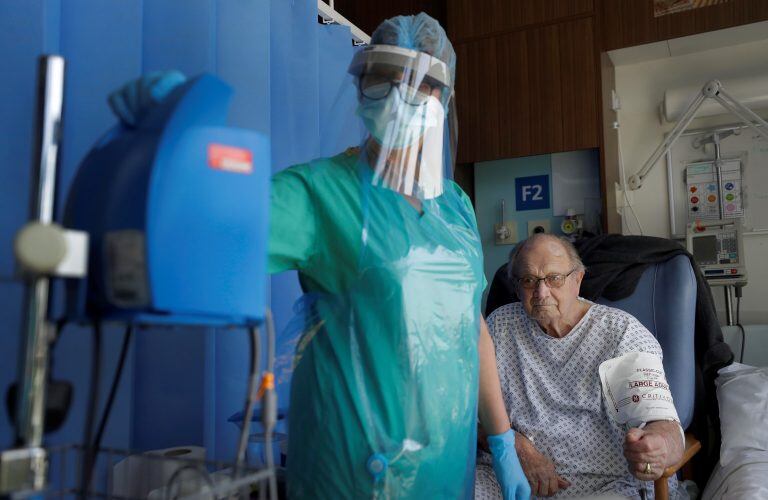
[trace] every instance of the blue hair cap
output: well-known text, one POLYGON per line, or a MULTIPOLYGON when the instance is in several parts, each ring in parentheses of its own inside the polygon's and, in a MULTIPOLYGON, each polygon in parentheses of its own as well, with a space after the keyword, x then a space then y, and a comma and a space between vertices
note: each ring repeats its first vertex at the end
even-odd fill
POLYGON ((383 21, 372 34, 371 44, 378 44, 393 45, 426 53, 443 61, 448 67, 451 74, 451 81, 455 83, 456 54, 445 31, 437 20, 423 12, 413 16, 397 16, 383 21))

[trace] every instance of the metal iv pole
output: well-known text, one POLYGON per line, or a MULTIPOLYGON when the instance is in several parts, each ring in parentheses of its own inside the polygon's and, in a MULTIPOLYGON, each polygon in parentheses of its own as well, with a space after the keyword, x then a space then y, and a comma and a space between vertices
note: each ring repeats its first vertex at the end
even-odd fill
MULTIPOLYGON (((18 394, 16 425, 17 429, 15 448, 0 453, 0 494, 28 490, 40 490, 45 487, 47 468, 47 454, 42 446, 44 429, 46 384, 49 354, 50 326, 47 321, 50 279, 44 272, 26 274, 25 281, 23 341, 19 369, 20 388, 18 394)), ((41 56, 39 61, 37 91, 37 112, 34 136, 36 147, 32 170, 32 193, 30 202, 30 221, 49 228, 53 221, 58 154, 61 135, 61 123, 63 104, 65 62, 61 56, 41 56)))

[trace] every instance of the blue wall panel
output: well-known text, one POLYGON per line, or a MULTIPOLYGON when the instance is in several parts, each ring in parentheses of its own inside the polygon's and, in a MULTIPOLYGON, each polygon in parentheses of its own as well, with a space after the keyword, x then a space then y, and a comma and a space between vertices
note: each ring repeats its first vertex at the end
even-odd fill
POLYGON ((346 72, 356 49, 350 42, 351 38, 349 27, 336 25, 320 26, 318 36, 319 55, 320 109, 320 156, 335 155, 349 147, 358 146, 364 135, 364 128, 355 114, 358 102, 354 78, 346 72))
POLYGON ((204 71, 216 72, 215 50, 216 0, 149 0, 143 2, 144 10, 143 63, 142 71, 147 72, 170 69, 177 69, 189 76, 196 75, 204 71))
MULTIPOLYGON (((276 172, 297 163, 306 162, 319 156, 318 145, 319 117, 318 59, 316 5, 309 0, 299 0, 291 2, 272 0, 270 16, 270 57, 273 62, 270 75, 270 96, 273 112, 271 116, 272 158, 272 171, 276 172)), ((271 282, 271 305, 278 334, 282 333, 293 315, 292 306, 301 294, 296 272, 287 272, 272 276, 271 282)), ((284 383, 278 387, 279 404, 284 407, 288 400, 288 386, 284 383)))
MULTIPOLYGON (((0 286, 0 312, 6 332, 0 338, 0 350, 4 359, 0 366, 0 390, 4 394, 7 387, 16 376, 19 336, 22 319, 20 285, 6 283, 13 268, 12 237, 28 216, 28 204, 37 57, 45 53, 60 53, 67 59, 64 120, 59 175, 59 207, 63 204, 67 187, 81 158, 91 145, 114 121, 106 105, 106 94, 140 69, 141 4, 137 1, 107 6, 103 2, 75 0, 68 1, 65 8, 57 1, 3 2, 0 6, 0 50, 10 70, 0 81, 0 174, 5 182, 0 183, 2 205, 0 212, 0 265, 3 282, 0 286)), ((62 429, 48 437, 48 443, 70 443, 82 440, 85 407, 90 381, 89 351, 91 346, 90 331, 71 326, 66 328, 52 353, 54 377, 72 382, 75 390, 72 410, 62 429)), ((126 447, 130 439, 131 389, 132 369, 129 361, 121 390, 118 394, 104 441, 104 445, 126 447)), ((105 331, 101 386, 101 403, 105 401, 122 339, 113 328, 105 331)), ((12 433, 4 408, 0 415, 0 446, 9 446, 12 433)))
MULTIPOLYGON (((65 203, 67 190, 81 160, 100 136, 117 123, 107 105, 106 95, 141 70, 141 1, 134 0, 111 4, 95 0, 67 0, 61 12, 60 34, 61 40, 60 49, 67 62, 65 89, 65 103, 59 184, 59 209, 65 203)), ((55 375, 75 383, 75 395, 69 419, 63 429, 49 438, 52 443, 81 442, 91 374, 89 357, 92 341, 90 330, 70 325, 64 332, 53 354, 55 362, 55 375)), ((132 365, 129 361, 125 369, 123 382, 110 419, 110 425, 104 444, 124 448, 130 445, 132 365)), ((102 376, 99 381, 101 406, 105 402, 116 364, 122 340, 122 328, 108 328, 104 330, 102 369, 102 376)))
POLYGON ((203 411, 206 400, 204 390, 207 368, 205 354, 209 329, 151 328, 137 332, 133 384, 134 390, 133 395, 134 399, 131 448, 142 450, 188 445, 203 445, 207 413, 203 411))
MULTIPOLYGON (((217 40, 216 47, 217 75, 234 87, 235 93, 230 111, 230 123, 235 126, 252 129, 270 135, 270 63, 270 0, 222 0, 217 5, 216 26, 217 40)), ((262 168, 270 168, 270 165, 261 165, 262 168)))
POLYGON ((270 58, 276 63, 271 66, 270 79, 271 83, 270 96, 273 111, 271 119, 272 153, 273 171, 279 171, 286 167, 315 158, 318 150, 319 119, 318 56, 316 4, 308 0, 299 0, 288 2, 281 0, 272 0, 270 15, 270 58))
POLYGON ((136 76, 141 69, 141 2, 137 0, 114 2, 104 2, 100 0, 67 0, 61 16, 61 51, 67 62, 66 79, 64 128, 59 206, 63 205, 68 187, 79 163, 97 140, 107 129, 115 125, 116 121, 107 104, 106 96, 127 80, 136 76))
MULTIPOLYGON (((55 53, 59 51, 58 29, 60 6, 59 1, 38 0, 26 2, 25 7, 21 8, 13 2, 0 2, 0 18, 2 25, 0 32, 0 52, 3 56, 3 69, 0 83, 0 180, 0 241, 11 242, 16 231, 28 218, 29 183, 32 155, 32 136, 34 123, 35 83, 38 56, 45 53, 55 53)), ((5 244, 0 247, 0 277, 7 278, 13 273, 14 263, 11 245, 5 244)))
MULTIPOLYGON (((30 0, 21 8, 14 2, 0 2, 0 52, 3 56, 3 69, 0 81, 0 315, 4 330, 0 337, 0 395, 4 396, 7 385, 17 377, 17 361, 21 329, 22 285, 11 281, 14 269, 12 243, 15 233, 28 217, 29 189, 32 155, 32 136, 34 123, 35 85, 38 55, 58 52, 58 29, 60 9, 60 1, 30 0)), ((11 444, 13 436, 6 410, 0 411, 0 448, 11 444)))

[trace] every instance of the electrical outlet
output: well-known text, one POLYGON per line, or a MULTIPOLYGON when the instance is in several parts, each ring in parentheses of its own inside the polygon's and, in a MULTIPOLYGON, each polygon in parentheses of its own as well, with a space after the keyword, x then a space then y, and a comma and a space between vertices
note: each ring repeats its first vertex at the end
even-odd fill
POLYGON ((517 235, 517 226, 515 221, 506 221, 503 223, 498 223, 494 225, 495 245, 508 245, 517 243, 518 240, 517 235))
POLYGON ((535 233, 537 228, 542 228, 545 233, 551 233, 550 220, 546 219, 540 220, 534 220, 528 221, 528 237, 535 233))

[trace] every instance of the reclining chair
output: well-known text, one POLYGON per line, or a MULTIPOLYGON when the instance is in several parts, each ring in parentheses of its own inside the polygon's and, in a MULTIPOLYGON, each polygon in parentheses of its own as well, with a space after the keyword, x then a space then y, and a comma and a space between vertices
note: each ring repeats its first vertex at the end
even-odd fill
MULTIPOLYGON (((694 335, 697 283, 690 261, 685 255, 678 255, 665 262, 649 266, 644 272, 633 294, 616 302, 601 298, 596 302, 624 310, 637 318, 657 339, 663 351, 663 365, 674 401, 683 429, 687 428, 693 418, 695 383, 694 335)), ((668 500, 668 478, 681 469, 702 446, 692 435, 686 433, 686 444, 682 461, 666 469, 661 477, 654 483, 655 499, 668 500)))

